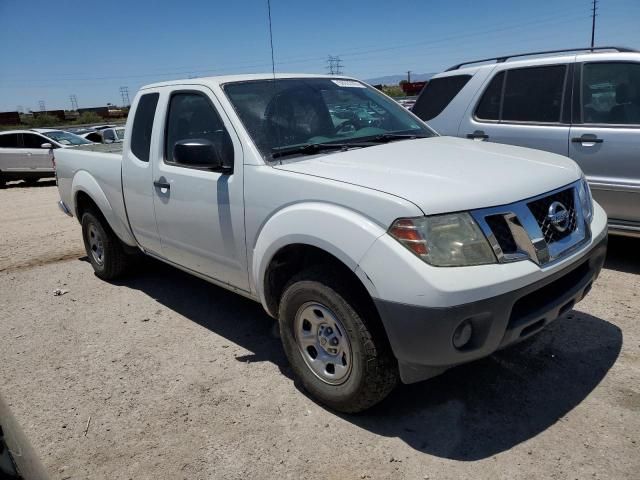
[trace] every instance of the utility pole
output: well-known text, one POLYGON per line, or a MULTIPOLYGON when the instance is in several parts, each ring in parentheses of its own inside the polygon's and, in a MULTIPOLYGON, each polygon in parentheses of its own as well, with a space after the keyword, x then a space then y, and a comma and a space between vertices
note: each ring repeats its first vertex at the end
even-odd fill
POLYGON ((44 100, 39 100, 39 108, 42 112, 46 111, 46 108, 44 100))
POLYGON ((78 107, 77 98, 75 94, 71 94, 69 98, 70 98, 71 106, 71 110, 73 110, 77 111, 78 109, 78 107))
POLYGON ((342 61, 339 56, 333 56, 329 55, 327 61, 327 69, 330 75, 340 75, 344 72, 342 70, 343 66, 342 61))
POLYGON ((596 14, 597 8, 597 0, 592 0, 592 20, 591 41, 591 49, 593 50, 594 47, 595 31, 596 14))
POLYGON ((408 83, 411 83, 411 71, 407 71, 407 79, 408 83))
POLYGON ((123 104, 123 106, 127 107, 130 106, 130 102, 129 98, 128 87, 126 86, 121 86, 120 88, 120 92, 123 104))

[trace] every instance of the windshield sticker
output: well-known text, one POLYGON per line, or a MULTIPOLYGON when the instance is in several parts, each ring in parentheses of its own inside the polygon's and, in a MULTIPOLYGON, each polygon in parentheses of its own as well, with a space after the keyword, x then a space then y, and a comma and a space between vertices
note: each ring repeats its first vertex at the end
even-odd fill
POLYGON ((337 80, 333 79, 332 82, 337 85, 341 87, 362 88, 366 88, 364 85, 359 82, 351 80, 337 80))

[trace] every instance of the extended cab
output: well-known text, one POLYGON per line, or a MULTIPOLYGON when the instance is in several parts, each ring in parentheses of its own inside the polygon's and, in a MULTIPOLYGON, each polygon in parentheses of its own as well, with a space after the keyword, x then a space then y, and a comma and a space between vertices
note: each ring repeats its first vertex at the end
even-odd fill
POLYGON ((303 75, 245 75, 167 82, 144 87, 134 99, 123 143, 85 147, 55 151, 61 210, 80 219, 87 254, 98 277, 110 280, 123 273, 133 253, 143 253, 260 302, 268 313, 279 320, 282 343, 295 374, 315 399, 346 413, 362 410, 383 399, 400 380, 409 383, 432 377, 453 366, 477 359, 532 335, 569 310, 588 293, 602 266, 606 249, 606 214, 593 200, 579 166, 564 156, 512 146, 478 143, 437 135, 414 115, 370 86, 350 78, 303 75))

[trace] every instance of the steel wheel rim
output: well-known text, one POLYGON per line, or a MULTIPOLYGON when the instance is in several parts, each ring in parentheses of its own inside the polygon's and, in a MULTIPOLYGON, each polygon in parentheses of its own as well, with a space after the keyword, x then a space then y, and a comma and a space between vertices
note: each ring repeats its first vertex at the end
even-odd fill
POLYGON ((103 240, 98 230, 95 225, 91 223, 88 227, 88 242, 91 255, 96 263, 102 266, 104 263, 104 247, 103 240))
POLYGON ((352 368, 353 358, 351 347, 347 332, 344 326, 337 316, 328 307, 316 302, 307 302, 301 306, 296 314, 294 324, 295 339, 301 355, 308 368, 323 382, 332 385, 338 385, 344 383, 348 378, 352 368))

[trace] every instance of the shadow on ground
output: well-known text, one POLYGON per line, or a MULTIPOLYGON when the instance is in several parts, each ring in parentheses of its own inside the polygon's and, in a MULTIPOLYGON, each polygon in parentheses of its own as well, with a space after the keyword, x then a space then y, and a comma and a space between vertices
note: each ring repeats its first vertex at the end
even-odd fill
POLYGON ((33 183, 25 181, 8 181, 4 186, 0 186, 0 188, 8 189, 15 188, 24 188, 41 187, 45 187, 56 186, 56 181, 52 178, 50 179, 45 179, 34 181, 33 183))
POLYGON ((604 267, 605 268, 627 273, 640 274, 640 238, 635 238, 611 235, 610 234, 608 242, 607 255, 604 267))
MULTIPOLYGON (((384 402, 366 413, 358 415, 340 415, 343 419, 371 432, 388 437, 398 437, 416 450, 441 457, 459 460, 475 460, 489 457, 512 447, 544 431, 584 400, 605 376, 618 357, 622 343, 622 333, 617 327, 603 320, 578 311, 574 311, 555 322, 534 338, 485 359, 450 370, 441 376, 425 382, 400 387, 384 402)), ((139 273, 119 283, 124 286, 142 291, 167 307, 248 350, 251 354, 237 357, 237 361, 252 362, 268 361, 277 365, 285 376, 292 377, 278 338, 274 333, 275 321, 266 315, 259 304, 158 262, 148 261, 139 273)))

